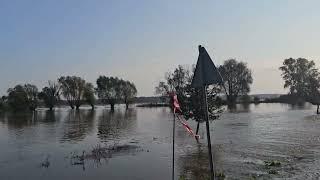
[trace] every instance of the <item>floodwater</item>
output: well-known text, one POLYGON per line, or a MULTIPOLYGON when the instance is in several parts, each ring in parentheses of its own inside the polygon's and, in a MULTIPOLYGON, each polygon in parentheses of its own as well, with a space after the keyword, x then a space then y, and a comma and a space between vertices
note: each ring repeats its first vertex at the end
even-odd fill
MULTIPOLYGON (((166 108, 132 108, 127 111, 122 107, 118 107, 113 114, 107 108, 99 107, 94 111, 85 108, 77 112, 66 108, 57 109, 54 113, 42 109, 33 114, 0 114, 0 179, 47 179, 52 180, 57 179, 64 180, 75 179, 79 180, 91 178, 97 180, 104 179, 139 179, 156 180, 171 179, 172 157, 171 151, 172 117, 170 110, 166 108), (113 151, 108 151, 107 156, 98 159, 90 155, 95 147, 112 147, 113 151)), ((238 106, 236 110, 225 110, 220 119, 211 123, 211 131, 214 154, 215 171, 229 179, 320 179, 320 116, 315 115, 315 107, 308 105, 301 107, 295 107, 284 104, 254 104, 247 106, 238 106), (273 162, 280 162, 275 166, 267 166, 265 161, 273 162)), ((199 144, 179 125, 176 129, 176 155, 175 164, 176 180, 180 177, 187 179, 206 179, 208 171, 207 149, 205 135, 205 127, 202 123, 200 130, 201 138, 199 144)), ((196 127, 195 122, 189 122, 192 127, 196 127)))

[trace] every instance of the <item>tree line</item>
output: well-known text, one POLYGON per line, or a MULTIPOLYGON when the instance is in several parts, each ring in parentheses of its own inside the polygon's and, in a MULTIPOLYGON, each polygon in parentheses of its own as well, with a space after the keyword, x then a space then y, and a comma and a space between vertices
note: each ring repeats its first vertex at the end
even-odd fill
MULTIPOLYGON (((208 106, 211 119, 214 119, 219 116, 219 112, 221 112, 221 105, 226 104, 233 107, 239 100, 242 102, 252 102, 257 103, 261 102, 259 98, 255 96, 253 100, 247 95, 250 91, 250 87, 253 82, 252 72, 245 62, 238 61, 235 59, 230 59, 225 61, 222 65, 217 67, 224 81, 224 86, 210 86, 207 92, 208 96, 208 106), (226 95, 226 101, 222 100, 221 95, 226 95)), ((288 95, 283 95, 278 98, 274 99, 274 102, 278 102, 294 104, 306 102, 309 102, 317 106, 317 112, 319 115, 320 97, 320 72, 316 67, 314 61, 303 58, 289 58, 284 60, 282 66, 278 68, 282 73, 282 77, 284 80, 284 88, 289 90, 288 95)), ((155 93, 163 97, 167 97, 172 92, 176 93, 181 104, 182 111, 183 111, 186 118, 191 118, 197 121, 201 121, 203 119, 202 108, 203 107, 201 103, 202 99, 201 94, 198 90, 191 87, 191 82, 195 68, 194 66, 190 67, 180 65, 172 71, 165 74, 165 80, 160 82, 155 88, 155 93)))
MULTIPOLYGON (((77 76, 63 76, 54 81, 49 81, 47 86, 43 88, 40 92, 36 86, 31 84, 17 85, 7 90, 7 96, 2 96, 0 100, 0 109, 11 109, 16 111, 29 110, 33 111, 39 106, 39 102, 44 103, 51 111, 60 101, 66 101, 72 109, 79 109, 82 104, 89 104, 93 109, 98 99, 103 104, 109 104, 112 110, 117 103, 125 103, 127 108, 137 94, 136 86, 131 82, 115 77, 100 76, 96 81, 96 87, 92 84, 77 76)), ((320 73, 316 66, 314 61, 303 58, 289 58, 284 60, 282 65, 279 69, 284 80, 284 88, 289 90, 288 94, 272 101, 277 102, 293 103, 308 102, 318 106, 317 111, 319 114, 320 98, 320 73)), ((250 91, 250 87, 253 82, 252 73, 245 62, 238 61, 234 59, 225 60, 222 65, 217 67, 224 80, 224 89, 220 86, 210 86, 207 93, 208 97, 210 115, 214 118, 218 116, 222 104, 234 105, 240 98, 244 101, 250 101, 247 95, 250 91), (226 94, 226 103, 221 98, 221 94, 226 94)), ((201 94, 198 90, 191 87, 191 82, 195 67, 190 67, 179 65, 174 71, 165 73, 165 80, 160 82, 155 89, 156 94, 166 97, 169 93, 174 91, 177 94, 186 117, 201 120, 203 115, 201 108, 201 94)), ((259 98, 254 98, 253 102, 259 102, 259 98)))
POLYGON ((71 109, 79 109, 81 105, 86 104, 90 105, 94 110, 97 100, 96 95, 103 104, 108 104, 111 106, 111 110, 114 110, 115 104, 120 103, 126 104, 126 108, 128 108, 130 103, 132 103, 133 99, 137 94, 137 90, 134 83, 115 77, 100 76, 96 81, 96 87, 91 83, 87 82, 80 77, 74 76, 63 76, 54 81, 48 81, 48 85, 42 88, 42 91, 39 92, 37 86, 31 84, 17 85, 15 87, 7 89, 7 96, 2 96, 0 103, 0 109, 4 109, 16 111, 35 111, 42 101, 46 107, 52 110, 62 101, 66 101, 71 109))

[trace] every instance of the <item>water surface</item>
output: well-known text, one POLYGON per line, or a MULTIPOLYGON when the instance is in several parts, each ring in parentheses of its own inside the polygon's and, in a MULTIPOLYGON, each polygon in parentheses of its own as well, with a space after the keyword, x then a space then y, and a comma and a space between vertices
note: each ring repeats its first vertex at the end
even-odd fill
MULTIPOLYGON (((61 108, 54 112, 50 112, 43 109, 33 114, 0 114, 0 179, 87 179, 91 178, 100 179, 171 179, 171 155, 172 115, 170 110, 166 108, 132 108, 127 111, 120 106, 114 113, 103 107, 99 107, 94 111, 84 109, 77 111, 61 108), (98 145, 105 147, 126 145, 134 148, 119 152, 113 153, 99 161, 92 159, 85 159, 83 163, 74 163, 73 159, 74 155, 89 154, 98 145)), ((214 153, 215 168, 217 172, 221 172, 229 179, 248 179, 252 178, 263 179, 286 178, 295 179, 320 179, 320 117, 316 115, 314 107, 310 106, 298 107, 282 104, 258 104, 260 105, 238 106, 236 110, 226 110, 219 120, 211 123, 211 130, 214 153), (276 161, 282 162, 280 166, 272 167, 265 166, 265 161, 276 161), (271 170, 277 174, 270 174, 271 170)), ((176 139, 176 178, 183 176, 187 179, 204 179, 208 171, 207 152, 204 123, 200 130, 201 139, 199 144, 191 137, 185 131, 181 126, 177 126, 176 139)), ((191 127, 196 127, 195 122, 190 122, 191 127)))

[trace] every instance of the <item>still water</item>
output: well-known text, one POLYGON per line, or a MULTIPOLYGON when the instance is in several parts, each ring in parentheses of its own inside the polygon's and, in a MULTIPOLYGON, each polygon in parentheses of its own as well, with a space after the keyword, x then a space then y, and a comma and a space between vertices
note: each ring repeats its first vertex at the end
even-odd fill
MULTIPOLYGON (((86 179, 133 179, 162 180, 171 178, 171 156, 172 114, 168 108, 132 108, 127 111, 121 107, 117 108, 114 113, 103 107, 98 107, 95 111, 84 109, 77 111, 61 108, 52 113, 43 109, 33 114, 0 114, 0 179, 50 179, 57 179, 64 180, 75 179, 79 180, 86 179), (90 154, 95 147, 120 147, 98 160, 94 158, 81 158, 81 155, 90 154), (79 157, 80 162, 75 162, 74 157, 79 157)), ((229 179, 320 179, 320 116, 315 115, 315 107, 308 105, 301 107, 294 107, 284 104, 254 104, 244 107, 239 105, 236 110, 225 110, 220 119, 211 123, 211 129, 214 153, 215 170, 224 174, 229 179), (277 166, 266 166, 264 161, 276 161, 282 164, 277 166)), ((176 157, 175 161, 176 179, 183 177, 187 179, 204 179, 208 171, 207 151, 205 135, 205 127, 203 123, 200 129, 201 138, 199 143, 189 136, 182 127, 178 126, 176 134, 176 157)), ((196 127, 195 122, 190 122, 191 127, 196 127)))

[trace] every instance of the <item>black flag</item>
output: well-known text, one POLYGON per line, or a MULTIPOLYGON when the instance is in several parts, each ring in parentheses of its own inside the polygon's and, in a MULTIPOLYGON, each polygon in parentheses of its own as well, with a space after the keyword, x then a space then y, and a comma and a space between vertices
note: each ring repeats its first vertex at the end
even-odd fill
POLYGON ((220 74, 210 57, 205 48, 200 45, 199 46, 199 55, 191 86, 194 87, 198 88, 203 87, 207 85, 213 84, 217 84, 221 85, 223 84, 223 80, 220 74))

